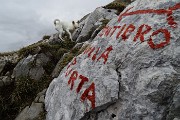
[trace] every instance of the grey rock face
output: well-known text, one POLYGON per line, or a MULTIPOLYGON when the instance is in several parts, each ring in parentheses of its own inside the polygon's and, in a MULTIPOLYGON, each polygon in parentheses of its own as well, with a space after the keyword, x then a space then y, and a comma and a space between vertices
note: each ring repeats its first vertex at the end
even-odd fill
POLYGON ((30 107, 28 106, 25 108, 23 110, 18 116, 15 120, 33 120, 38 118, 40 116, 38 116, 42 111, 43 113, 43 103, 32 103, 32 105, 30 107))
POLYGON ((111 19, 117 16, 115 13, 117 11, 113 10, 115 11, 112 10, 110 13, 109 11, 105 9, 100 7, 101 8, 97 8, 94 12, 90 13, 86 19, 80 23, 79 28, 78 30, 77 28, 73 34, 73 40, 76 40, 76 42, 84 42, 90 39, 91 37, 91 35, 96 28, 100 26, 95 24, 98 23, 100 20, 105 19, 111 19))
POLYGON ((30 55, 27 57, 21 60, 16 66, 13 71, 13 75, 15 78, 22 77, 26 77, 28 76, 33 79, 38 80, 45 74, 45 70, 43 69, 43 65, 44 65, 51 60, 44 54, 42 52, 41 54, 37 54, 32 56, 33 55, 30 55))
POLYGON ((170 120, 174 118, 174 120, 177 119, 178 120, 178 117, 180 120, 180 82, 177 86, 177 88, 176 86, 172 93, 173 94, 169 96, 172 97, 170 96, 174 95, 172 99, 171 100, 171 104, 169 105, 171 105, 168 109, 169 112, 167 116, 167 120, 170 120))
POLYGON ((2 73, 5 66, 7 62, 5 61, 0 61, 0 75, 2 73))
POLYGON ((40 119, 40 116, 41 118, 44 111, 44 99, 46 90, 45 88, 42 92, 38 93, 38 94, 34 101, 31 105, 24 108, 16 118, 15 120, 35 120, 40 119))
POLYGON ((57 33, 55 34, 54 34, 50 37, 48 41, 50 45, 51 44, 52 45, 61 43, 62 42, 59 38, 59 34, 57 33))
POLYGON ((171 1, 163 0, 160 2, 149 0, 145 2, 142 0, 136 0, 123 11, 119 17, 115 17, 108 23, 107 27, 100 32, 91 43, 91 46, 86 49, 83 53, 73 59, 61 72, 58 77, 52 81, 46 93, 45 102, 47 114, 47 120, 95 120, 147 120, 174 120, 179 119, 180 107, 179 98, 180 68, 180 33, 180 7, 179 0, 175 0, 171 1))

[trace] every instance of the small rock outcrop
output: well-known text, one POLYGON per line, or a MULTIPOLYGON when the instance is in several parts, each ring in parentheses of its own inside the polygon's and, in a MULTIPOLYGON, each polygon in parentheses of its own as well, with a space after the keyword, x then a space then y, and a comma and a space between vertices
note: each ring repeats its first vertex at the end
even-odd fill
MULTIPOLYGON (((118 17, 111 14, 113 18, 93 40, 83 53, 73 58, 73 59, 61 72, 58 77, 53 80, 47 90, 45 98, 45 105, 47 113, 46 118, 48 120, 129 120, 176 120, 180 118, 179 90, 180 80, 180 70, 179 66, 180 60, 180 34, 179 36, 180 28, 180 4, 178 0, 169 1, 165 0, 161 0, 160 2, 149 0, 137 0, 129 5, 118 17)), ((90 38, 83 39, 99 19, 103 17, 95 14, 105 10, 101 8, 95 10, 94 15, 90 14, 85 23, 89 22, 93 24, 85 24, 77 40, 79 42, 90 38)))
POLYGON ((50 60, 50 58, 44 54, 42 52, 41 54, 29 55, 28 57, 24 58, 18 63, 14 69, 13 74, 15 78, 22 77, 30 77, 31 79, 40 80, 43 76, 44 75, 46 74, 44 69, 43 66, 47 64, 50 60))
POLYGON ((44 102, 46 89, 45 88, 42 92, 38 93, 37 97, 35 99, 30 106, 25 107, 22 111, 16 118, 15 120, 41 120, 45 119, 44 116, 45 116, 44 113, 45 115, 44 106, 44 102))
POLYGON ((98 8, 87 16, 86 19, 81 22, 78 29, 76 29, 76 30, 73 34, 73 39, 77 41, 75 42, 83 42, 87 41, 91 38, 91 34, 102 24, 101 21, 105 19, 108 19, 109 20, 117 16, 115 13, 116 13, 116 10, 111 10, 105 9, 101 7, 98 8))

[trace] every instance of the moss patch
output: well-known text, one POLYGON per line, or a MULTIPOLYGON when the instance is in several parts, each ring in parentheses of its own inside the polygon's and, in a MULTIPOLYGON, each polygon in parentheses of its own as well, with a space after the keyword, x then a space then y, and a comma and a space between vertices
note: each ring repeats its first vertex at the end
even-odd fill
POLYGON ((45 52, 49 52, 54 56, 56 56, 57 51, 61 48, 67 49, 67 50, 72 48, 75 44, 75 42, 71 42, 70 40, 65 40, 65 41, 59 44, 53 45, 48 44, 50 43, 45 43, 41 42, 34 44, 30 45, 19 50, 18 53, 19 56, 24 57, 28 56, 30 53, 31 55, 38 54, 40 52, 47 53, 45 52))
POLYGON ((103 7, 103 8, 108 9, 113 9, 117 10, 117 15, 121 14, 119 13, 121 12, 125 9, 128 4, 128 3, 123 2, 119 2, 113 1, 115 2, 112 2, 103 7))
POLYGON ((106 19, 99 21, 102 22, 101 27, 100 25, 100 30, 101 30, 107 25, 110 20, 109 19, 106 19))
POLYGON ((69 53, 68 54, 64 56, 64 57, 60 62, 58 65, 59 66, 58 69, 59 73, 72 59, 73 59, 74 55, 75 54, 69 53))

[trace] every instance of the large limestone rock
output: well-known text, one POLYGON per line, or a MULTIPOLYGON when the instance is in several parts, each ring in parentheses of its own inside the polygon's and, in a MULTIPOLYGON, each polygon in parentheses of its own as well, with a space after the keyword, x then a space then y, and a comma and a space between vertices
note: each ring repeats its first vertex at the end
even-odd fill
POLYGON ((32 103, 31 106, 28 106, 25 108, 23 110, 17 117, 15 120, 33 120, 37 119, 40 115, 41 112, 42 114, 43 110, 43 104, 41 103, 32 103))
POLYGON ((92 41, 90 46, 81 54, 73 59, 61 72, 58 77, 52 81, 46 93, 45 102, 47 114, 47 120, 95 120, 113 120, 111 119, 120 120, 178 120, 180 117, 179 89, 180 81, 180 27, 180 7, 179 0, 174 0, 170 1, 164 0, 155 1, 149 0, 136 0, 123 11, 119 17, 115 17, 108 23, 107 27, 100 32, 96 38, 92 41))

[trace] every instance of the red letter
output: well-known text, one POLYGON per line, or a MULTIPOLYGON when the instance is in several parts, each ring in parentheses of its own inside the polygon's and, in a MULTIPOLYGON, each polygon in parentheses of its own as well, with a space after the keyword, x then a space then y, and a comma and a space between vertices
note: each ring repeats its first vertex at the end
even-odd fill
POLYGON ((106 30, 105 34, 106 38, 109 34, 112 28, 108 26, 107 30, 106 30))
POLYGON ((71 73, 73 69, 72 69, 68 71, 67 71, 65 75, 66 78, 70 73, 71 73))
POLYGON ((83 101, 87 98, 91 103, 92 108, 94 109, 95 107, 95 85, 96 84, 92 83, 89 88, 85 90, 81 97, 82 102, 83 101), (93 92, 91 94, 93 95, 89 95, 90 92, 93 92))
POLYGON ((93 47, 88 54, 88 57, 90 57, 92 52, 95 50, 95 47, 93 47))
POLYGON ((168 43, 169 45, 170 39, 170 34, 168 30, 164 29, 160 29, 156 31, 152 33, 152 34, 149 41, 148 42, 149 46, 153 49, 161 48, 167 45, 168 43), (158 44, 155 44, 153 41, 152 36, 159 34, 160 33, 164 33, 165 37, 165 41, 158 44))
POLYGON ((92 60, 94 61, 96 58, 97 53, 98 53, 100 48, 99 47, 94 55, 93 54, 92 60))
POLYGON ((72 62, 68 65, 67 69, 68 71, 69 67, 76 64, 76 57, 75 57, 72 62))
POLYGON ((88 82, 88 78, 84 76, 80 75, 79 77, 81 80, 81 82, 79 84, 77 89, 76 90, 78 94, 85 82, 88 82))
POLYGON ((121 30, 117 33, 116 38, 117 39, 118 39, 124 29, 125 29, 126 25, 127 24, 124 24, 121 30))
POLYGON ((135 30, 135 26, 132 24, 130 24, 126 29, 124 33, 120 36, 122 36, 122 40, 123 38, 125 42, 126 38, 127 40, 129 35, 127 35, 128 31, 130 33, 134 31, 135 30))
POLYGON ((84 54, 88 53, 92 48, 93 47, 89 47, 82 53, 84 54))
POLYGON ((108 56, 111 50, 113 50, 112 46, 111 46, 107 48, 101 55, 97 60, 98 61, 102 58, 104 58, 104 64, 107 62, 108 56))
POLYGON ((117 28, 120 28, 122 26, 114 26, 114 29, 111 34, 110 37, 113 35, 117 28))
POLYGON ((78 76, 78 72, 77 71, 73 71, 73 72, 70 77, 68 83, 68 85, 71 84, 71 88, 70 88, 72 91, 74 84, 75 79, 76 80, 78 76))
POLYGON ((100 33, 99 35, 101 38, 106 31, 107 29, 107 27, 105 26, 100 33))
POLYGON ((149 26, 144 24, 140 26, 135 37, 134 36, 134 41, 136 41, 139 37, 142 43, 143 41, 144 43, 144 35, 148 33, 152 28, 149 26), (147 29, 143 31, 144 25, 146 28, 147 29))

